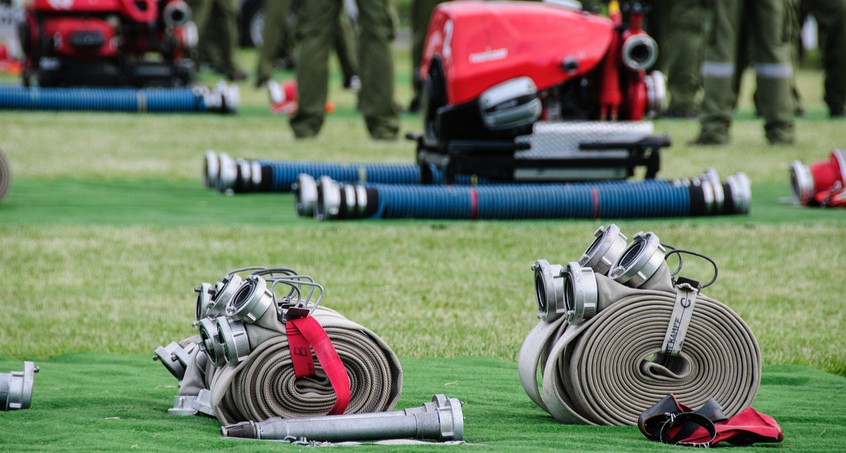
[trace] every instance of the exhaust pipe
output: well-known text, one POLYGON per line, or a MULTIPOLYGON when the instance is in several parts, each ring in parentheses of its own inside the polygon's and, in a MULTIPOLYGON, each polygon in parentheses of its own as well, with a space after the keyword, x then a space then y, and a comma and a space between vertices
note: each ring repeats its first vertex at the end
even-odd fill
POLYGON ((224 437, 282 440, 291 438, 331 442, 412 438, 444 441, 463 440, 463 414, 460 401, 437 393, 431 401, 419 407, 399 411, 299 418, 288 418, 274 417, 258 422, 249 421, 221 427, 222 433, 224 437))

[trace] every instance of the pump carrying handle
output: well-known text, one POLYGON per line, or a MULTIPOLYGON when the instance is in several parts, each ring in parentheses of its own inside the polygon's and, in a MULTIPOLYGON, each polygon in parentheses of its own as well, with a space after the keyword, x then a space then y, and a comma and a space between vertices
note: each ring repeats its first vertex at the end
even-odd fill
POLYGON ((157 0, 121 0, 121 5, 124 12, 133 20, 137 22, 148 23, 154 22, 158 16, 157 0), (139 3, 145 5, 145 7, 139 7, 139 3))

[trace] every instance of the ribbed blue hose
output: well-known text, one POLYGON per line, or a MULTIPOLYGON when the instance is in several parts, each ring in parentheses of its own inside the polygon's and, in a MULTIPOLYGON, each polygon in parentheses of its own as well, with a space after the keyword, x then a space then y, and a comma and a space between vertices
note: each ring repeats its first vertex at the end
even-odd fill
POLYGON ((145 89, 123 88, 51 88, 0 86, 0 109, 31 110, 56 110, 122 112, 205 112, 205 102, 201 94, 197 94, 189 88, 163 88, 145 89))
MULTIPOLYGON (((299 174, 308 174, 316 179, 322 176, 328 176, 340 183, 393 184, 397 185, 412 184, 422 184, 422 179, 419 165, 412 163, 405 164, 375 163, 351 163, 347 164, 337 163, 306 162, 290 161, 269 161, 259 160, 260 167, 272 169, 272 181, 270 191, 275 192, 290 192, 299 174)), ((434 184, 441 184, 444 179, 443 173, 430 164, 434 184)), ((456 183, 462 185, 470 184, 472 177, 465 175, 457 175, 456 183)), ((480 179, 477 183, 486 182, 480 179)))
POLYGON ((635 182, 622 181, 601 183, 492 185, 474 187, 462 186, 420 186, 374 185, 367 186, 378 191, 379 208, 373 218, 460 219, 530 219, 563 218, 573 219, 675 217, 690 215, 690 195, 687 187, 678 187, 667 181, 658 180, 635 182))

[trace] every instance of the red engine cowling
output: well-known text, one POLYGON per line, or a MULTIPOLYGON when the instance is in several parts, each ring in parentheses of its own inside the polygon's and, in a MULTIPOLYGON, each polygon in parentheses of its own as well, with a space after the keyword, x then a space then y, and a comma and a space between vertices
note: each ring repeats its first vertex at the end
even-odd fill
POLYGON ((531 132, 531 125, 538 120, 595 119, 641 120, 657 103, 645 65, 657 55, 657 45, 640 29, 641 11, 632 12, 630 27, 621 26, 619 12, 614 10, 609 18, 548 3, 460 1, 440 4, 434 11, 430 22, 421 70, 424 80, 424 124, 426 137, 442 142, 454 139, 507 139, 531 132))
POLYGON ((432 58, 440 56, 447 82, 448 104, 461 104, 477 98, 487 89, 503 81, 522 76, 530 76, 540 91, 590 71, 601 61, 607 52, 614 32, 612 22, 607 18, 542 3, 516 2, 467 2, 442 3, 434 11, 429 28, 421 71, 424 75, 432 58))
POLYGON ((196 28, 190 21, 190 10, 183 0, 34 0, 27 6, 22 38, 25 55, 24 83, 29 85, 29 78, 35 74, 41 86, 68 85, 182 85, 190 83, 193 78, 193 63, 183 57, 195 44, 196 28))

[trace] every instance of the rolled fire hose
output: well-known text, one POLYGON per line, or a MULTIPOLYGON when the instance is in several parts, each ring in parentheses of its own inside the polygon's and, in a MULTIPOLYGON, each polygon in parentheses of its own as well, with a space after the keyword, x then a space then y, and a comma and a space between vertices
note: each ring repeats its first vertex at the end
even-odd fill
POLYGON ((181 415, 200 413, 217 417, 222 424, 264 420, 271 417, 302 417, 344 412, 348 414, 392 410, 402 390, 403 376, 399 360, 387 344, 373 332, 330 309, 317 306, 322 298, 322 287, 307 277, 286 269, 257 268, 234 269, 215 285, 205 283, 197 287, 197 326, 201 334, 156 350, 156 356, 180 382, 180 390, 169 412, 181 415), (292 326, 301 326, 305 317, 324 331, 332 351, 342 365, 327 368, 324 363, 326 343, 304 343, 292 334, 292 326), (293 354, 311 358, 315 355, 319 361, 313 364, 312 375, 299 375, 293 354), (281 281, 292 290, 279 298, 272 292, 281 281), (346 380, 346 395, 339 394, 338 373, 343 373, 341 381, 346 380), (310 301, 315 289, 319 293, 316 301, 310 301), (244 278, 238 272, 255 271, 244 278), (343 398, 345 406, 339 407, 343 398))
MULTIPOLYGON (((692 301, 680 297, 682 285, 673 285, 665 260, 658 266, 656 256, 662 256, 664 249, 648 242, 649 234, 640 233, 629 246, 615 258, 609 272, 616 280, 575 262, 569 263, 566 268, 539 261, 535 266, 540 321, 527 336, 520 351, 518 365, 521 382, 530 399, 563 424, 634 425, 643 411, 669 393, 698 407, 712 397, 722 402, 725 413, 730 417, 749 406, 757 393, 761 375, 761 354, 754 335, 740 317, 721 302, 695 292, 692 301), (690 303, 686 321, 676 316, 679 306, 684 314, 684 301, 690 303)), ((579 263, 596 262, 590 255, 597 241, 618 235, 620 231, 597 231, 598 238, 579 263)))
POLYGON ((312 213, 320 220, 375 218, 459 219, 616 218, 636 218, 747 214, 750 208, 751 186, 747 177, 742 173, 730 176, 725 183, 721 182, 713 169, 699 177, 678 181, 656 180, 558 184, 521 184, 470 186, 409 186, 374 184, 342 184, 322 176, 318 183, 307 182, 311 178, 301 174, 299 185, 303 188, 317 186, 314 191, 297 190, 297 211, 301 215, 312 213), (316 196, 309 197, 315 191, 316 196))
MULTIPOLYGON (((221 423, 228 424, 244 421, 260 421, 275 416, 288 418, 327 414, 335 401, 335 392, 318 367, 318 377, 310 379, 295 377, 287 336, 279 335, 264 342, 250 353, 249 357, 235 367, 225 367, 216 372, 210 383, 212 404, 221 423)), ((326 308, 318 308, 313 315, 324 328, 347 370, 352 393, 345 413, 351 414, 391 410, 395 407, 402 387, 402 372, 398 359, 384 341, 367 329, 326 308)))
POLYGON ((238 87, 234 85, 219 84, 211 88, 200 86, 189 88, 146 88, 142 89, 130 88, 52 88, 5 86, 0 86, 0 110, 44 110, 165 113, 166 112, 204 112, 231 113, 236 111, 239 101, 238 87))

